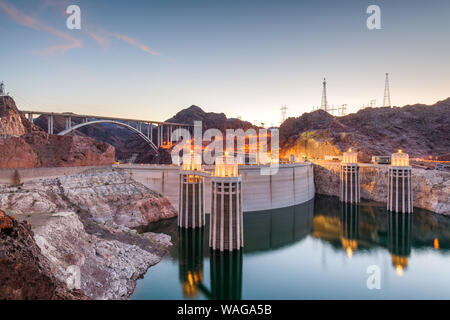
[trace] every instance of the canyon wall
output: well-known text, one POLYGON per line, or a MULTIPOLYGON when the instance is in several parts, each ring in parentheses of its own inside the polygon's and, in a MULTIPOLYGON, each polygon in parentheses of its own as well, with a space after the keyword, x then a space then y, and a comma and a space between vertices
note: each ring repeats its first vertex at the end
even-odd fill
MULTIPOLYGON (((450 183, 450 173, 442 171, 417 169, 414 168, 412 172, 412 181, 414 204, 415 207, 422 208, 440 214, 450 215, 450 201, 449 197, 450 183)), ((380 165, 360 164, 361 194, 361 198, 379 202, 386 202, 387 196, 387 181, 388 167, 380 165)), ((326 195, 339 196, 340 184, 340 167, 339 163, 319 162, 314 163, 314 177, 316 193, 326 195)))

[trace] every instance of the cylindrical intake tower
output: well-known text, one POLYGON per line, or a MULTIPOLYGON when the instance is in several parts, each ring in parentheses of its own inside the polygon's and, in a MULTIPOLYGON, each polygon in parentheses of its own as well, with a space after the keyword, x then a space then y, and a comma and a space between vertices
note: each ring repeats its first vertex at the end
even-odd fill
POLYGON ((388 179, 387 206, 387 210, 392 212, 409 213, 413 213, 413 198, 411 181, 412 169, 409 165, 409 158, 408 154, 402 152, 400 149, 396 154, 392 154, 391 163, 388 173, 388 179))
POLYGON ((205 224, 205 177, 207 173, 201 170, 201 161, 195 161, 198 159, 192 153, 187 162, 183 162, 180 172, 180 177, 179 186, 180 190, 179 195, 180 196, 179 205, 178 226, 182 228, 202 228, 205 224))
POLYGON ((211 211, 210 232, 209 245, 214 250, 227 251, 240 250, 243 246, 243 222, 242 189, 242 182, 241 177, 238 173, 238 165, 236 159, 226 156, 216 158, 215 172, 211 179, 212 189, 211 211))
POLYGON ((358 204, 360 201, 360 183, 359 166, 357 163, 357 152, 353 152, 350 148, 349 151, 344 153, 342 162, 340 166, 340 201, 347 203, 353 203, 358 204))

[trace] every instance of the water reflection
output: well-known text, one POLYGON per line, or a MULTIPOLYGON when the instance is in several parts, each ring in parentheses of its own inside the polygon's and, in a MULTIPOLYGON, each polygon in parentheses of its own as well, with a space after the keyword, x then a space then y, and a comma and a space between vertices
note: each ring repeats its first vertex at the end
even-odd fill
POLYGON ((209 290, 203 282, 203 267, 205 247, 204 248, 205 228, 189 229, 179 228, 179 241, 178 252, 179 276, 184 298, 195 298, 199 296, 200 292, 209 299, 218 300, 237 300, 241 299, 242 291, 242 250, 230 252, 210 251, 210 281, 211 287, 209 290))
POLYGON ((179 276, 184 297, 189 298, 197 297, 199 294, 199 287, 203 280, 204 240, 204 228, 191 229, 179 228, 179 245, 178 249, 179 269, 179 276))
POLYGON ((314 212, 314 200, 307 203, 287 208, 249 213, 244 214, 244 252, 247 253, 261 251, 274 250, 297 242, 305 238, 312 232, 314 212))
MULTIPOLYGON (((408 273, 407 281, 434 281, 433 276, 442 277, 448 272, 441 267, 438 273, 427 260, 433 258, 435 263, 446 262, 450 254, 450 218, 417 209, 411 214, 388 212, 384 205, 367 203, 360 205, 343 204, 335 197, 316 196, 315 200, 295 207, 244 214, 244 249, 230 253, 211 251, 208 245, 209 223, 208 218, 203 229, 178 230, 176 219, 162 221, 149 225, 144 231, 163 232, 170 235, 174 244, 165 260, 172 261, 165 265, 160 278, 154 268, 150 269, 147 285, 154 289, 140 292, 140 297, 158 298, 158 290, 150 285, 166 286, 168 274, 178 274, 179 282, 174 284, 176 292, 189 299, 236 299, 260 297, 260 284, 275 278, 281 281, 270 283, 278 293, 286 292, 287 297, 302 296, 306 284, 310 284, 309 291, 318 286, 309 283, 310 279, 332 283, 338 279, 346 279, 346 284, 359 283, 358 274, 347 270, 364 271, 367 265, 386 261, 386 267, 400 275, 408 273), (320 263, 322 257, 333 260, 333 271, 327 271, 320 263), (285 279, 304 279, 291 288, 286 286, 297 282, 285 279), (264 261, 264 265, 255 264, 255 261, 264 261), (271 270, 267 265, 277 266, 271 270), (276 288, 278 282, 282 288, 276 288), (418 270, 411 274, 410 270, 418 270)), ((449 283, 448 278, 440 278, 441 283, 449 283)), ((325 299, 331 287, 327 286, 324 293, 325 299)), ((269 289, 267 298, 278 298, 272 296, 269 289)), ((423 290, 416 290, 418 296, 423 290)), ((336 297, 346 298, 345 294, 336 297)))
POLYGON ((348 257, 352 259, 353 253, 358 249, 359 231, 360 207, 361 206, 347 203, 341 203, 340 213, 341 233, 341 241, 343 249, 346 251, 348 257))
POLYGON ((243 263, 242 250, 237 251, 227 252, 211 251, 210 263, 211 285, 211 294, 208 298, 215 300, 240 300, 242 297, 242 281, 243 263))
POLYGON ((395 268, 398 275, 402 276, 404 271, 408 266, 408 257, 410 256, 412 244, 412 229, 413 213, 400 213, 388 212, 388 249, 391 254, 392 260, 392 264, 395 268))

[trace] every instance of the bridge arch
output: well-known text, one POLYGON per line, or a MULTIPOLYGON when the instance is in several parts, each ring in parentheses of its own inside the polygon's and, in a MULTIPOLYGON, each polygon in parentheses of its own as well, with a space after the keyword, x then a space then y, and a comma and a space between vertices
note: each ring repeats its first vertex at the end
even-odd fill
POLYGON ((151 139, 144 134, 140 131, 133 127, 127 124, 118 121, 110 120, 95 120, 87 122, 81 123, 64 130, 57 134, 60 135, 65 135, 73 131, 83 127, 86 126, 96 124, 106 123, 110 123, 118 125, 126 128, 137 134, 139 137, 146 141, 155 152, 158 153, 158 149, 151 139))

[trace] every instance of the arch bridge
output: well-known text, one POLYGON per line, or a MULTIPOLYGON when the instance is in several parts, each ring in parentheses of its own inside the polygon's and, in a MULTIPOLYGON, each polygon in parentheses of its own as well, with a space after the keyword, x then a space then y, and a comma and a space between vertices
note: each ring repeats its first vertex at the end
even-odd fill
POLYGON ((34 111, 20 111, 32 122, 33 122, 35 115, 43 115, 47 117, 47 133, 52 134, 65 135, 83 127, 96 124, 114 124, 126 128, 141 137, 157 154, 160 146, 171 145, 173 131, 179 128, 186 128, 188 129, 194 125, 168 122, 163 122, 148 120, 135 119, 111 117, 96 116, 90 115, 82 115, 70 113, 61 113, 34 111), (54 117, 61 117, 65 119, 65 129, 57 133, 55 132, 54 117), (81 123, 73 121, 75 119, 81 120, 81 123))

